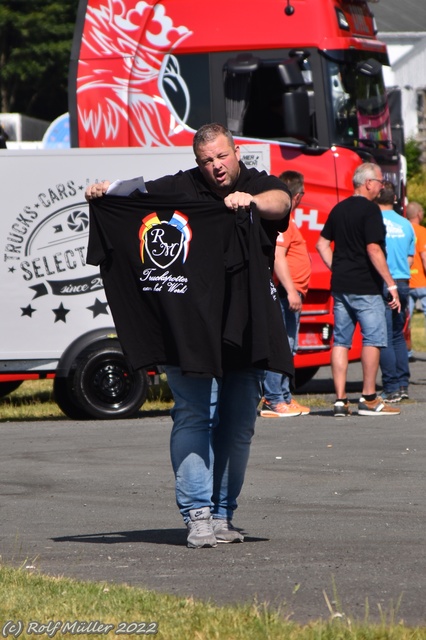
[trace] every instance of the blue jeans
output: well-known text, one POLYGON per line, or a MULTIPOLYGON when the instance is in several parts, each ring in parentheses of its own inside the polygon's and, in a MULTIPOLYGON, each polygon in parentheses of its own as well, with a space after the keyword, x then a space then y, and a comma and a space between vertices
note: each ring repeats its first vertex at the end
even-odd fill
MULTIPOLYGON (((290 403, 292 399, 290 388, 290 381, 288 376, 274 372, 267 371, 264 383, 264 398, 273 406, 283 402, 290 403)), ((289 305, 287 297, 279 297, 284 322, 288 338, 290 349, 294 356, 295 352, 296 354, 300 321, 300 312, 295 312, 289 309, 289 305)))
POLYGON ((213 516, 231 519, 243 484, 257 413, 257 409, 261 396, 264 371, 250 368, 225 373, 222 378, 197 378, 182 375, 180 368, 173 366, 166 366, 167 381, 173 395, 175 404, 171 411, 173 422, 170 444, 171 459, 175 477, 176 502, 186 523, 189 519, 189 510, 210 506, 213 516))
MULTIPOLYGON (((403 387, 408 387, 410 375, 407 347, 403 332, 405 323, 409 292, 408 281, 395 280, 398 288, 398 293, 401 304, 401 308, 400 312, 391 309, 386 305, 385 315, 388 338, 388 346, 381 349, 380 354, 380 365, 382 376, 382 382, 385 393, 391 393, 403 387)), ((386 286, 383 293, 387 294, 386 286)))
POLYGON ((334 346, 345 347, 349 349, 351 346, 355 327, 358 321, 361 329, 363 346, 368 346, 385 347, 387 344, 387 334, 385 322, 385 303, 382 295, 365 295, 336 293, 332 292, 334 303, 334 346))

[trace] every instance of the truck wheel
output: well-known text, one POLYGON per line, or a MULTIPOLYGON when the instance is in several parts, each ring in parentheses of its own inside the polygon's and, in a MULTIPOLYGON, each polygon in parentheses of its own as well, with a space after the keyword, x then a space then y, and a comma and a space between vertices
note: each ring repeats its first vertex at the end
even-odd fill
POLYGON ((103 346, 84 354, 78 361, 73 378, 73 386, 76 403, 93 419, 103 419, 126 418, 135 416, 146 399, 148 391, 148 376, 144 370, 130 372, 122 352, 119 346, 113 344, 103 346))
POLYGON ((8 381, 0 382, 0 397, 3 397, 11 393, 15 390, 22 384, 22 380, 15 380, 13 381, 8 381))
POLYGON ((320 368, 317 366, 313 366, 311 367, 307 367, 299 368, 295 369, 295 388, 297 389, 305 384, 311 380, 320 368))

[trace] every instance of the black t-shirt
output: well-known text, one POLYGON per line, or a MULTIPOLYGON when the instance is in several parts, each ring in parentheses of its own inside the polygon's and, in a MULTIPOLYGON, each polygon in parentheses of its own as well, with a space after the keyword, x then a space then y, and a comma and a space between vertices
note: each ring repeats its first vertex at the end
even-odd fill
POLYGON ((332 209, 321 233, 323 237, 330 241, 334 242, 332 269, 331 288, 333 292, 363 295, 374 295, 382 293, 383 281, 368 256, 367 245, 371 243, 380 244, 385 254, 385 241, 386 231, 381 211, 378 205, 362 196, 351 196, 338 204, 332 209))
POLYGON ((250 213, 242 209, 235 213, 226 208, 222 201, 190 202, 182 201, 179 195, 159 196, 151 193, 132 198, 106 196, 90 203, 90 234, 87 260, 89 264, 100 264, 106 293, 123 351, 133 369, 163 364, 176 364, 188 375, 222 376, 223 371, 250 365, 292 374, 293 364, 278 302, 270 283, 268 260, 270 242, 263 230, 255 205, 250 213))

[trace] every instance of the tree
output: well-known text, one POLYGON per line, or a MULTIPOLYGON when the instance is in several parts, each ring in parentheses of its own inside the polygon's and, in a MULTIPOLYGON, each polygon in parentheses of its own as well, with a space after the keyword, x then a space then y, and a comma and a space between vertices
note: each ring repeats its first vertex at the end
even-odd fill
POLYGON ((415 139, 411 138, 406 141, 405 148, 405 155, 407 163, 407 176, 408 180, 410 180, 420 174, 421 174, 422 170, 421 157, 422 153, 420 145, 415 139))
POLYGON ((68 110, 67 88, 68 80, 68 71, 74 27, 77 13, 78 0, 2 0, 0 4, 0 112, 16 112, 50 121, 68 110))

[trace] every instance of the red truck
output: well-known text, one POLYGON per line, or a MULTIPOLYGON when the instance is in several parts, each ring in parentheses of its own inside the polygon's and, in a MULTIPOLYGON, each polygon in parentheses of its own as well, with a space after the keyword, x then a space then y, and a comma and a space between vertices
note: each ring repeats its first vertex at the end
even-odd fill
MULTIPOLYGON (((219 121, 229 127, 241 148, 245 163, 278 175, 289 168, 304 173, 306 194, 294 217, 307 242, 313 263, 310 288, 303 306, 298 348, 295 360, 297 387, 330 362, 333 321, 330 275, 314 249, 318 235, 332 206, 352 193, 352 174, 362 161, 377 161, 385 177, 397 184, 400 200, 405 195, 401 156, 392 140, 389 106, 381 66, 389 64, 385 45, 377 40, 372 1, 364 0, 231 0, 218 0, 211 6, 196 0, 80 0, 70 63, 69 104, 72 149, 64 150, 61 158, 36 162, 40 175, 35 179, 33 169, 22 185, 35 181, 27 197, 30 204, 49 175, 61 184, 73 176, 73 184, 83 185, 87 180, 125 178, 138 175, 151 179, 176 171, 177 160, 193 163, 191 146, 194 131, 205 122, 219 121)), ((75 309, 73 331, 65 335, 65 322, 56 322, 57 342, 53 333, 43 355, 7 340, 8 332, 28 319, 0 318, 0 328, 5 344, 0 347, 0 393, 26 378, 39 375, 54 377, 56 399, 65 412, 76 417, 110 417, 132 413, 141 397, 138 380, 129 386, 129 376, 119 358, 112 325, 101 326, 101 315, 93 319, 97 331, 85 330, 84 316, 75 309)), ((82 256, 87 228, 69 228, 69 215, 85 217, 87 205, 77 188, 72 200, 72 212, 57 211, 37 227, 48 230, 50 222, 64 216, 62 227, 78 235, 82 256)), ((5 269, 3 299, 16 298, 16 306, 36 319, 37 315, 16 284, 16 273, 5 269)), ((58 293, 40 266, 47 257, 35 257, 32 272, 21 271, 21 286, 31 277, 40 279, 51 294, 58 293)), ((360 358, 361 340, 357 333, 349 358, 356 360, 360 358)), ((43 248, 32 236, 25 249, 28 255, 43 248)), ((14 209, 10 207, 11 223, 4 221, 5 234, 13 238, 14 209)), ((61 302, 67 310, 78 296, 69 296, 61 302)), ((13 152, 1 151, 9 168, 13 152)), ((43 205, 33 212, 35 228, 43 205)), ((92 301, 82 308, 96 311, 92 301)), ((56 312, 63 307, 51 303, 56 312)), ((64 192, 57 197, 58 208, 64 192)), ((23 159, 15 158, 23 168, 23 159)))
MULTIPOLYGON (((400 198, 403 194, 401 159, 392 141, 389 108, 382 75, 382 65, 389 64, 385 45, 377 40, 372 3, 365 0, 265 0, 248 3, 242 0, 219 1, 208 7, 197 0, 124 1, 81 0, 70 67, 70 106, 72 145, 82 147, 145 147, 190 145, 194 131, 205 122, 218 121, 227 125, 239 143, 252 149, 244 160, 277 175, 288 168, 304 173, 306 196, 294 215, 311 251, 313 269, 309 292, 303 306, 298 348, 295 362, 298 385, 311 378, 320 366, 329 364, 333 322, 330 276, 316 252, 314 244, 332 206, 352 192, 351 178, 357 165, 366 160, 377 161, 386 177, 398 185, 400 198), (259 155, 252 150, 254 144, 259 145, 259 155)), ((349 357, 359 359, 361 343, 358 333, 349 357)))

